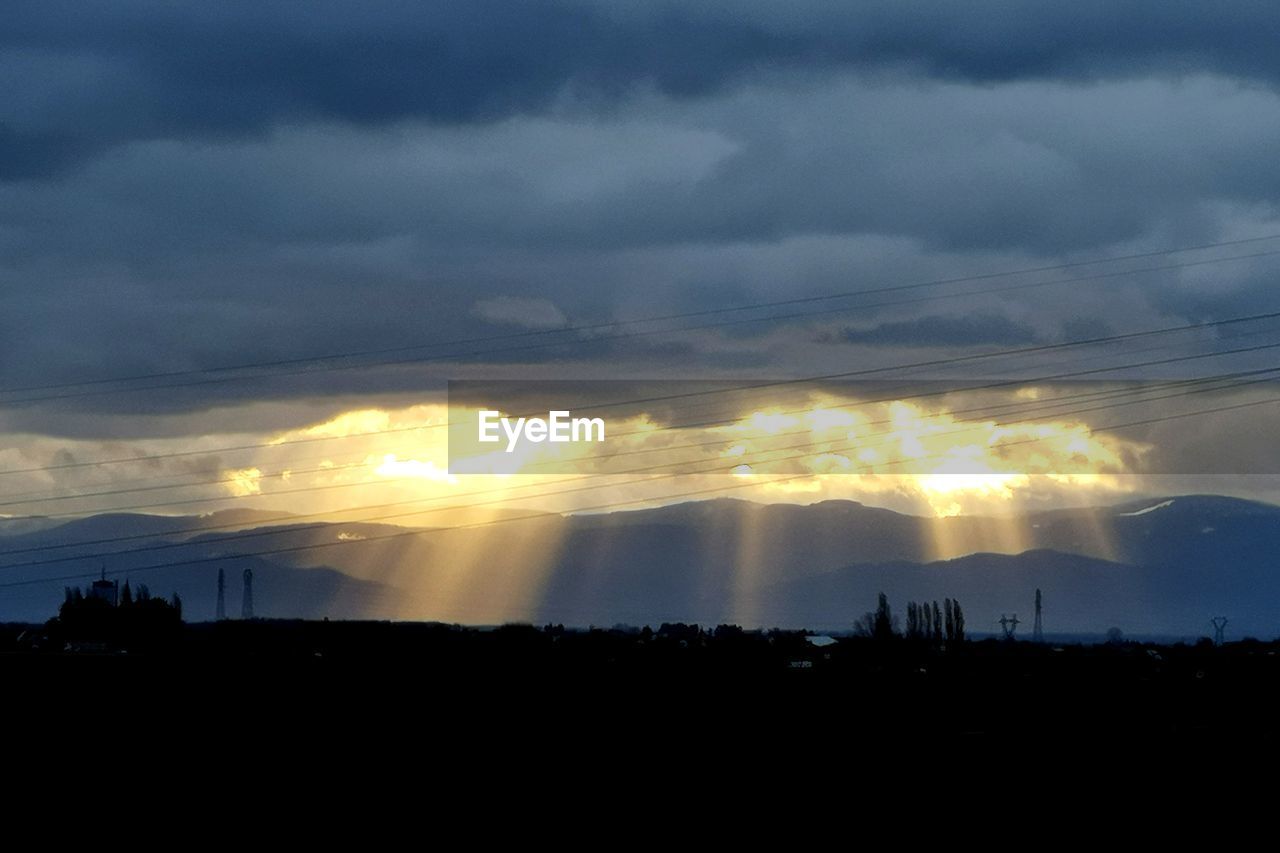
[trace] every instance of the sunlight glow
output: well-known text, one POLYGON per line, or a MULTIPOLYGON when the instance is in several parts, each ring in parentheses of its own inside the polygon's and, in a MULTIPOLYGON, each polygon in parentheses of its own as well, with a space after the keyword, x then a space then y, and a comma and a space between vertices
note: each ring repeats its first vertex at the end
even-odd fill
POLYGON ((421 461, 414 459, 399 460, 395 453, 384 454, 382 461, 375 470, 377 474, 387 477, 418 477, 429 480, 456 483, 457 478, 431 460, 421 461))
POLYGON ((325 446, 323 461, 303 456, 308 444, 278 449, 226 474, 232 494, 249 497, 266 507, 288 511, 331 512, 344 519, 364 520, 360 506, 420 500, 427 503, 390 523, 434 525, 503 506, 567 513, 626 501, 628 508, 665 503, 681 493, 696 492, 713 498, 717 484, 740 484, 728 494, 740 498, 797 502, 838 499, 867 501, 937 518, 968 514, 1007 514, 1063 494, 1111 496, 1132 489, 1127 464, 1149 448, 1117 437, 1093 433, 1084 422, 963 420, 946 409, 904 401, 866 403, 815 392, 806 408, 769 407, 745 412, 728 424, 672 429, 649 413, 639 412, 609 422, 610 438, 604 444, 522 442, 510 453, 479 444, 472 455, 450 458, 446 425, 451 415, 443 404, 423 404, 400 409, 363 409, 342 413, 320 423, 271 436, 273 444, 317 437, 348 436, 339 446, 325 446), (271 499, 285 484, 290 498, 271 499))
POLYGON ((230 481, 227 485, 232 495, 238 496, 261 495, 261 483, 262 471, 256 467, 227 471, 226 476, 230 481))

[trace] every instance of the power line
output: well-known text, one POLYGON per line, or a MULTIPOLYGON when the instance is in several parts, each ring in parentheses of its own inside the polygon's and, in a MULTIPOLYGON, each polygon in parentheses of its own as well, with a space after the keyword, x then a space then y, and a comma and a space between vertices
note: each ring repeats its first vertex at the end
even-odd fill
MULTIPOLYGON (((0 503, 0 507, 28 506, 38 504, 84 501, 94 498, 162 491, 174 491, 204 488, 241 483, 244 479, 243 473, 214 479, 143 486, 133 486, 74 494, 49 494, 47 490, 16 495, 0 503)), ((328 474, 366 468, 368 453, 358 461, 341 464, 330 464, 307 468, 289 467, 267 472, 258 471, 252 476, 255 482, 321 473, 328 474)), ((724 437, 712 441, 618 451, 584 457, 576 461, 588 461, 706 446, 725 442, 724 437)), ((996 388, 1010 383, 1004 382, 991 385, 960 387, 912 395, 858 401, 858 405, 870 405, 891 400, 903 400, 996 388)), ((618 438, 633 435, 652 435, 660 430, 702 428, 735 423, 740 417, 676 425, 655 429, 613 434, 618 438)), ((91 512, 117 512, 173 505, 169 502, 142 505, 105 507, 99 510, 78 510, 74 512, 49 514, 41 513, 41 518, 58 518, 79 517, 91 512)), ((1127 389, 1111 389, 1070 396, 1065 399, 1129 393, 1127 389)), ((1222 375, 1204 378, 1171 381, 1177 385, 1221 380, 1222 375)), ((563 464, 559 459, 543 462, 528 463, 525 468, 545 467, 563 464)), ((1063 374, 1031 380, 1015 380, 1020 384, 1028 381, 1045 382, 1064 378, 1063 374)), ((258 497, 257 493, 209 498, 204 500, 258 497)), ((809 412, 810 407, 779 411, 781 415, 809 412)), ((953 415, 978 410, 972 409, 950 409, 946 414, 953 415)), ((769 438, 801 434, 806 431, 777 433, 769 438)), ((126 483, 149 482, 166 477, 122 481, 126 483)), ((409 448, 379 452, 397 454, 409 448)), ((1156 383, 1142 390, 1163 386, 1169 383, 1156 383)), ((1007 406, 1026 405, 1020 401, 1007 406)), ((182 503, 201 502, 193 500, 182 503)))
POLYGON ((843 309, 829 309, 733 320, 671 329, 650 330, 571 341, 545 342, 512 347, 455 353, 438 356, 379 361, 362 364, 289 371, 245 377, 229 377, 143 386, 138 388, 106 389, 13 399, 4 402, 9 405, 158 390, 166 390, 222 384, 247 379, 288 377, 323 372, 331 372, 426 363, 495 355, 586 342, 598 342, 731 327, 741 325, 829 315, 840 311, 898 306, 933 301, 1012 292, 1065 284, 1095 281, 1144 273, 1186 269, 1212 264, 1280 255, 1278 249, 1258 253, 1156 266, 971 291, 851 306, 843 309))
MULTIPOLYGON (((873 405, 881 403, 905 401, 952 394, 991 390, 1031 383, 1043 383, 1134 368, 1169 364, 1279 348, 1280 342, 1263 345, 1141 362, 1109 367, 1055 374, 1042 377, 1006 380, 978 385, 955 387, 942 390, 905 395, 895 395, 859 401, 857 405, 873 405)), ((668 447, 648 450, 619 451, 612 453, 583 457, 582 461, 626 455, 643 452, 657 452, 664 449, 675 449, 668 447)), ((736 419, 680 425, 681 429, 704 427, 736 422, 736 419)), ((652 434, 658 430, 618 434, 615 438, 633 435, 652 434)), ((809 411, 805 408, 781 412, 777 414, 793 414, 809 411)), ((1205 379, 1171 380, 1176 383, 1196 383, 1205 379)), ((1229 375, 1248 375, 1256 371, 1247 371, 1229 375)), ((952 410, 944 414, 954 414, 970 410, 952 410)), ((532 463, 531 467, 557 463, 532 463)), ((1256 372, 1273 372, 1273 367, 1256 372)), ((1210 380, 1223 378, 1219 376, 1206 378, 1210 380)))
MULTIPOLYGON (((0 502, 0 507, 71 501, 82 501, 90 498, 155 491, 178 490, 239 483, 243 476, 233 475, 217 479, 113 489, 75 494, 49 494, 45 491, 25 493, 0 502)), ((1045 382, 1108 371, 1080 371, 1070 373, 1018 379, 980 385, 955 387, 943 390, 890 398, 896 400, 916 399, 944 394, 993 389, 1028 381, 1045 382)), ((326 464, 311 468, 285 468, 272 472, 260 472, 255 475, 256 480, 280 478, 316 473, 328 473, 365 467, 367 454, 358 461, 344 465, 326 464)), ((651 435, 660 431, 715 426, 737 422, 739 415, 727 418, 698 422, 685 422, 652 429, 612 434, 616 439, 635 435, 651 435)), ((595 459, 640 453, 655 452, 664 448, 655 448, 600 454, 586 458, 595 459)), ((1126 364, 1109 370, 1144 366, 1187 360, 1181 358, 1156 362, 1126 364)), ((1179 345, 1168 344, 1131 351, 1127 355, 1163 350, 1179 345)), ((1229 337, 1233 339, 1273 333, 1271 328, 1229 337)), ((140 507, 116 507, 116 511, 165 505, 151 504, 140 507)), ((801 409, 785 410, 777 414, 791 414, 807 411, 806 407, 801 409)), ((84 514, 85 510, 76 512, 44 517, 64 517, 84 514)), ((861 404, 866 405, 886 401, 889 397, 878 400, 862 400, 861 404)), ((156 479, 173 479, 168 478, 145 478, 127 482, 152 482, 156 479)), ((559 464, 553 461, 531 464, 536 467, 559 464)), ((1096 356, 1074 360, 1080 362, 1096 360, 1096 356)), ((1193 358, 1215 356, 1219 353, 1208 353, 1193 358)), ((899 384, 898 388, 911 388, 913 384, 899 384)), ((328 456, 312 457, 327 460, 328 456)))
MULTIPOLYGON (((1280 311, 1159 329, 1113 335, 1049 344, 1042 344, 1008 350, 927 360, 906 365, 845 371, 814 376, 774 380, 748 385, 656 396, 577 407, 576 411, 596 411, 605 408, 678 400, 744 390, 751 391, 861 377, 911 368, 952 366, 997 357, 1050 351, 1136 339, 1157 335, 1280 317, 1280 311)), ((450 426, 455 424, 444 423, 435 426, 450 426)))
MULTIPOLYGON (((342 540, 285 547, 228 555, 182 560, 114 571, 109 574, 137 573, 181 566, 188 566, 317 550, 361 543, 395 540, 527 520, 546 519, 548 514, 541 512, 525 516, 506 517, 446 527, 404 531, 391 534, 369 536, 359 540, 342 540)), ((1142 420, 1098 428, 1095 432, 1108 431, 1177 420, 1189 417, 1280 403, 1280 399, 1264 400, 1142 420)), ((718 493, 760 486, 761 482, 750 482, 701 489, 666 495, 664 500, 718 493)), ((52 578, 30 579, 0 583, 0 588, 67 581, 93 577, 96 573, 80 573, 52 578)), ((575 512, 598 512, 641 503, 652 503, 655 498, 645 497, 578 508, 575 512)), ((770 478, 769 483, 787 482, 814 476, 811 471, 800 474, 770 478)), ((1033 438, 1021 443, 1031 443, 1046 440, 1043 438, 1033 438)), ((128 550, 116 553, 133 553, 128 550)))
POLYGON ((180 458, 267 448, 296 445, 417 431, 430 428, 431 424, 378 430, 334 436, 321 436, 219 447, 200 450, 179 451, 149 455, 77 462, 17 469, 0 470, 0 476, 29 473, 41 473, 53 471, 180 458))
MULTIPOLYGON (((725 461, 721 459, 709 460, 715 467, 707 470, 691 471, 686 469, 654 477, 643 477, 622 483, 610 482, 575 487, 518 498, 523 501, 601 489, 641 484, 695 474, 716 474, 725 461)), ((198 544, 190 541, 184 541, 130 549, 86 555, 80 554, 56 558, 3 565, 0 569, 19 568, 28 568, 87 559, 97 559, 124 554, 139 553, 188 547, 198 544)), ((499 505, 510 500, 504 497, 495 500, 400 513, 335 523, 365 523, 425 515, 437 512, 457 511, 499 505)), ((800 453, 773 459, 751 459, 753 464, 767 464, 806 458, 830 453, 878 446, 890 442, 866 443, 865 436, 844 447, 830 447, 809 453, 800 453)), ((1140 425, 1158 423, 1191 415, 1230 410, 1279 401, 1275 399, 1231 406, 1221 406, 1211 410, 1152 418, 1111 427, 1104 427, 1090 430, 1096 432, 1140 425)), ((265 536, 282 535, 313 529, 320 529, 329 525, 323 523, 313 525, 254 531, 228 536, 217 540, 217 544, 265 536)), ((830 440, 821 440, 758 451, 757 455, 832 444, 830 440)), ((614 475, 637 473, 651 473, 683 463, 663 463, 620 472, 614 475)), ((918 462, 930 456, 884 462, 877 465, 862 465, 857 468, 867 469, 918 462)), ((1080 414, 1116 408, 1133 403, 1121 403, 1074 410, 1059 415, 1080 414)), ((1002 448, 1037 443, 1053 438, 1041 436, 1032 438, 1001 443, 1002 448)), ((978 426, 968 424, 957 429, 935 434, 930 437, 961 434, 974 431, 978 426)), ((27 552, 67 547, 83 547, 94 542, 76 542, 42 548, 22 549, 27 552)), ((1168 399, 1222 389, 1201 389, 1196 391, 1174 393, 1158 399, 1168 399)), ((1229 388, 1241 387, 1271 381, 1266 379, 1257 379, 1240 383, 1229 388)), ((439 499, 457 499, 458 495, 415 501, 401 502, 401 505, 427 502, 439 499)), ((815 476, 813 471, 783 480, 815 476)), ((735 466, 744 464, 744 456, 733 460, 735 466)), ((895 432, 880 433, 880 437, 893 436, 895 432)), ((934 454, 932 458, 941 458, 946 454, 934 454)), ((363 541, 369 541, 379 537, 366 537, 363 541)), ((1155 400, 1143 400, 1135 402, 1151 402, 1155 400)), ((1273 368, 1271 372, 1280 371, 1280 368, 1273 368)), ((589 511, 594 508, 587 508, 579 511, 589 511)), ((581 479, 596 479, 592 476, 581 479)), ((542 518, 548 513, 539 513, 542 518)))
MULTIPOLYGON (((669 401, 709 395, 783 387, 931 367, 939 367, 1005 357, 1126 341, 1148 337, 1280 318, 1280 312, 1267 312, 1258 314, 1092 338, 927 360, 911 363, 758 383, 677 394, 646 397, 587 406, 587 410, 669 401)), ((0 476, 122 464, 294 445, 415 431, 457 425, 447 422, 348 434, 343 436, 321 436, 184 451, 100 460, 92 460, 16 469, 0 470, 0 476)))
MULTIPOLYGON (((584 489, 573 489, 511 498, 505 495, 514 489, 541 488, 544 483, 531 483, 504 489, 487 489, 355 507, 336 511, 340 513, 353 512, 363 512, 445 501, 454 501, 460 498, 481 497, 502 493, 504 497, 495 503, 511 500, 526 500, 555 496, 584 489)), ((52 544, 0 551, 0 557, 21 554, 140 540, 178 534, 187 535, 244 527, 244 523, 234 522, 225 524, 209 525, 177 531, 167 531, 52 544)), ((1068 400, 1096 397, 1100 394, 1109 394, 1114 396, 1116 392, 1093 392, 1057 398, 1050 401, 1026 401, 1016 404, 1027 408, 1017 413, 1020 417, 1062 407, 1068 400)), ((613 472, 592 474, 571 478, 570 482, 579 482, 586 479, 596 479, 608 476, 613 477, 637 473, 646 473, 684 464, 683 462, 666 462, 613 472)), ((1268 368, 1263 370, 1245 372, 1195 380, 1183 380, 1167 383, 1172 386, 1204 383, 1277 372, 1280 368, 1268 368)), ((349 520, 345 523, 364 523, 427 513, 420 511, 416 512, 349 520)), ((287 521, 291 522, 311 518, 332 518, 335 512, 327 511, 297 515, 289 515, 287 521)), ((709 442, 698 442, 675 447, 656 449, 661 450, 685 449, 692 447, 731 443, 732 439, 717 439, 709 442)), ((892 431, 866 435, 859 438, 859 447, 880 446, 886 442, 867 445, 864 439, 894 435, 892 431)), ((780 448, 762 449, 756 453, 764 453, 828 443, 823 440, 780 448)), ((1194 392, 1231 390, 1244 385, 1259 384, 1255 381, 1215 388, 1209 388, 1194 392)), ((974 407, 968 410, 955 410, 934 415, 938 417, 991 408, 986 407, 974 407)), ((467 504, 460 506, 448 506, 439 511, 466 509, 488 504, 467 504)), ((971 425, 960 429, 942 433, 942 435, 959 434, 973 430, 971 425)), ((886 425, 892 423, 891 419, 867 422, 865 426, 886 425)), ((1175 394, 1164 397, 1142 399, 1134 402, 1154 402, 1168 397, 1183 396, 1175 394)), ((648 481, 641 479, 622 483, 606 483, 607 486, 626 485, 648 481)), ((1058 413, 1058 417, 1096 410, 1088 409, 1058 413)), ((806 431, 800 431, 793 433, 784 433, 769 437, 769 439, 801 434, 806 431)), ((382 485, 379 483, 362 483, 350 485, 369 486, 382 485)), ((113 510, 121 511, 148 507, 126 507, 113 510)), ((995 408, 1006 409, 1015 404, 1006 404, 995 408)), ((672 476, 688 473, 708 473, 681 471, 672 476)), ((858 401, 855 406, 869 405, 864 401, 858 401)), ((1123 389, 1119 393, 1129 393, 1123 389)), ((127 551, 107 553, 123 553, 127 551)))
POLYGON ((645 317, 628 320, 602 322, 438 342, 270 360, 179 371, 157 372, 61 383, 0 388, 0 394, 21 393, 200 375, 359 358, 450 346, 460 346, 557 334, 592 331, 655 322, 660 322, 804 304, 811 304, 881 293, 897 292, 1071 269, 1101 264, 1160 257, 1190 252, 1260 243, 1280 239, 1280 233, 1261 236, 1071 262, 872 288, 720 308, 645 317))
MULTIPOLYGON (((1171 380, 1142 387, 1138 393, 1144 393, 1163 387, 1174 387, 1221 381, 1225 379, 1280 372, 1280 368, 1272 367, 1187 380, 1171 380)), ((1018 415, 1034 414, 1063 405, 1066 400, 1095 398, 1102 399, 1134 393, 1132 389, 1107 389, 1057 397, 1050 401, 1042 401, 1042 406, 1016 411, 1018 415)), ((577 461, 589 461, 729 443, 735 440, 726 436, 713 440, 689 444, 637 449, 583 457, 577 461)), ((922 416, 923 418, 948 417, 980 411, 989 412, 1030 405, 1026 400, 1002 404, 947 410, 922 416)), ((998 387, 994 385, 932 392, 925 394, 899 396, 869 400, 859 400, 856 405, 863 406, 998 387)), ((813 430, 804 429, 773 434, 765 438, 770 439, 806 434, 813 430)), ((563 463, 553 461, 542 463, 531 463, 523 468, 540 467, 563 463)), ((891 418, 877 421, 867 421, 863 426, 881 425, 891 423, 891 418)), ((1136 400, 1131 404, 1157 401, 1168 397, 1153 397, 1136 400)), ((1204 389, 1210 391, 1228 390, 1240 386, 1232 385, 1221 388, 1204 389)), ((778 414, 791 414, 810 411, 807 408, 778 414)), ((833 406, 832 411, 839 411, 849 405, 833 406)), ((1017 384, 1038 380, 1020 380, 1017 384)))
MULTIPOLYGON (((516 489, 541 488, 542 483, 528 483, 509 488, 482 489, 478 491, 444 494, 438 496, 352 507, 300 515, 290 514, 283 520, 290 524, 305 519, 333 519, 334 515, 346 514, 346 512, 361 512, 444 501, 455 501, 459 498, 484 497, 499 493, 506 494, 516 489)), ((96 539, 80 539, 75 542, 54 543, 24 548, 11 548, 0 552, 0 557, 17 555, 24 553, 43 552, 66 548, 74 548, 158 538, 166 535, 207 533, 230 529, 243 528, 244 524, 234 520, 234 523, 207 525, 181 530, 168 530, 164 532, 136 534, 96 539)), ((1020 416, 1037 415, 1044 411, 1059 409, 1071 400, 1082 400, 1120 396, 1130 393, 1129 389, 1108 389, 1108 391, 1088 392, 1054 398, 1050 401, 1022 401, 993 406, 976 406, 969 409, 956 409, 925 416, 925 418, 938 418, 977 411, 1007 410, 1011 407, 1020 407, 1021 411, 1015 411, 1020 416)), ((1141 389, 1143 393, 1162 386, 1168 387, 1189 386, 1246 377, 1253 375, 1276 373, 1280 368, 1268 368, 1232 374, 1225 374, 1200 379, 1176 380, 1141 389)), ((673 446, 618 452, 611 456, 643 455, 647 453, 678 450, 688 450, 695 447, 705 447, 736 441, 731 438, 718 438, 711 441, 686 443, 673 446)), ((658 470, 681 462, 664 462, 656 466, 646 466, 635 469, 583 475, 571 480, 575 483, 585 479, 592 479, 636 473, 640 471, 658 470)), ((503 500, 525 501, 533 498, 553 496, 562 492, 511 498, 505 496, 503 500)), ((792 432, 769 435, 768 439, 781 438, 807 433, 811 430, 796 430, 792 432)), ((891 419, 866 421, 864 428, 893 423, 891 419)), ((375 519, 349 519, 347 523, 363 523, 367 521, 384 520, 394 516, 380 516, 375 519)), ((1207 391, 1225 391, 1239 386, 1226 386, 1218 388, 1208 388, 1207 391)), ((107 511, 124 511, 130 508, 148 508, 144 507, 114 507, 107 511)), ((1161 398, 1144 398, 1136 402, 1153 402, 1161 398)), ((444 510, 457 510, 475 504, 461 507, 449 506, 444 510)), ((873 405, 866 401, 857 401, 855 405, 873 405)), ((354 485, 380 485, 380 483, 359 483, 354 485)), ((877 433, 864 438, 892 433, 877 433)), ((969 432, 965 429, 951 432, 969 432)), ((1065 412, 1065 414, 1078 414, 1078 412, 1065 412)), ((418 511, 408 515, 420 515, 418 511)), ((82 517, 81 513, 73 517, 82 517)), ((771 448, 775 451, 781 448, 771 448)))
MULTIPOLYGON (((136 505, 124 507, 111 507, 108 511, 120 512, 129 510, 144 509, 164 506, 169 507, 181 505, 219 503, 231 500, 235 500, 245 496, 224 496, 222 497, 206 498, 178 501, 171 500, 158 503, 136 505)), ((272 493, 273 497, 283 494, 290 494, 307 493, 338 488, 367 487, 374 485, 382 485, 383 483, 372 484, 363 482, 359 483, 334 484, 323 486, 314 486, 288 490, 272 493)), ((1230 354, 1234 351, 1229 351, 1225 353, 1219 352, 1190 356, 1185 356, 1162 360, 1153 363, 1167 363, 1230 354)), ((1074 374, 1057 374, 1051 377, 1041 377, 1034 380, 1017 380, 1013 383, 994 383, 994 385, 1015 384, 1028 381, 1043 381, 1047 379, 1061 379, 1074 374)), ((472 494, 486 494, 502 490, 485 490, 485 491, 453 495, 441 496, 441 499, 454 499, 472 494)), ((644 470, 652 470, 648 468, 642 468, 629 471, 603 473, 598 476, 614 476, 644 470)), ((712 441, 696 442, 692 444, 683 447, 696 446, 705 446, 722 443, 721 438, 712 441)), ((955 389, 949 389, 944 391, 913 395, 919 397, 935 396, 939 394, 953 393, 955 389)), ((1086 371, 1080 371, 1076 374, 1095 374, 1101 371, 1113 370, 1118 368, 1102 368, 1086 371)), ((89 543, 82 542, 78 543, 68 543, 64 546, 52 546, 55 547, 69 547, 82 546, 89 543)), ((1056 400, 1050 401, 1049 406, 1059 409, 1063 403, 1056 400)), ((220 527, 243 526, 242 524, 232 524, 228 525, 209 525, 209 529, 220 527)), ((1268 345, 1262 347, 1246 348, 1250 350, 1271 348, 1279 345, 1268 345)), ((68 516, 83 515, 86 511, 82 510, 75 513, 67 513, 68 516)), ((878 401, 859 401, 858 405, 868 405, 878 401)), ((664 448, 668 450, 681 449, 681 446, 664 448)), ((885 402, 895 398, 883 398, 879 402, 885 402)), ((663 468, 678 463, 664 463, 663 468)), ((1150 398, 1148 402, 1164 398, 1150 398)), ((1267 371, 1254 371, 1245 373, 1258 373, 1267 371)), ((415 503, 421 501, 411 501, 403 503, 415 503)), ((331 513, 317 515, 332 515, 331 513)), ((1009 408, 1007 403, 1004 408, 1009 408)), ((1233 376, 1228 374, 1226 378, 1233 376)), ((799 432, 793 434, 803 434, 799 432)))
MULTIPOLYGON (((65 494, 47 497, 34 498, 26 496, 0 502, 0 507, 21 506, 32 504, 83 500, 89 498, 179 489, 205 488, 242 482, 244 478, 240 476, 231 476, 218 479, 197 482, 124 488, 77 494, 65 494)), ((253 476, 255 480, 282 478, 308 474, 338 472, 365 467, 364 461, 339 466, 335 465, 299 469, 288 468, 273 472, 264 473, 260 472, 253 476)), ((78 516, 84 513, 73 513, 78 516)), ((59 517, 47 515, 43 517, 59 517)))
MULTIPOLYGON (((0 506, 19 506, 28 504, 84 500, 93 497, 150 491, 195 489, 238 482, 241 478, 237 476, 190 480, 190 474, 172 474, 112 480, 119 485, 151 484, 163 481, 163 485, 66 494, 59 488, 9 494, 10 500, 0 502, 0 506), (189 478, 181 482, 172 482, 181 478, 189 478)), ((369 454, 365 453, 353 462, 340 464, 333 462, 331 453, 291 459, 293 465, 321 460, 324 464, 315 468, 284 468, 277 471, 257 474, 258 479, 271 479, 313 473, 324 473, 364 467, 369 454)), ((610 433, 614 439, 636 435, 652 435, 658 432, 733 424, 740 420, 741 416, 737 408, 728 416, 722 415, 713 420, 673 422, 661 427, 610 433)), ((1217 335, 1214 341, 1233 340, 1274 333, 1273 328, 1240 333, 1226 333, 1217 335)), ((618 456, 657 452, 663 448, 644 448, 593 455, 590 459, 611 458, 618 456)), ((1162 344, 1125 351, 1126 357, 1178 347, 1183 344, 1162 344)), ((681 407, 682 414, 712 408, 724 412, 724 405, 720 400, 704 405, 681 407)), ((1073 358, 1073 363, 1079 364, 1116 357, 1108 352, 1096 355, 1073 358)), ((933 392, 929 396, 983 388, 988 386, 959 387, 933 392)), ((803 407, 776 412, 783 415, 808 412, 813 406, 807 402, 803 407)), ((411 447, 380 449, 383 454, 409 452, 411 447)), ((918 381, 897 384, 891 388, 918 388, 918 381)), ((1044 382, 1048 379, 1044 376, 1018 380, 1026 382, 1044 382)), ((63 517, 83 515, 83 511, 43 517, 63 517)), ((531 463, 529 467, 545 467, 559 462, 531 463)), ((969 410, 950 410, 955 414, 969 410)))
MULTIPOLYGON (((954 393, 990 390, 1033 382, 1045 382, 1100 374, 1122 369, 1170 364, 1279 348, 1280 342, 1228 350, 1137 362, 1129 362, 1118 367, 1112 366, 1072 372, 1063 372, 1031 379, 1022 378, 979 385, 906 395, 897 395, 868 400, 859 401, 858 405, 863 405, 925 398, 954 393)), ((253 495, 227 495, 221 496, 162 501, 153 503, 111 507, 101 510, 119 512, 133 510, 218 503, 245 498, 253 495)), ((274 491, 271 496, 307 493, 337 489, 369 487, 368 482, 356 482, 303 487, 274 491)), ((705 446, 723 442, 717 439, 685 446, 705 446)), ((61 517, 83 516, 88 510, 79 510, 72 513, 64 513, 61 517)), ((236 482, 234 477, 218 482, 236 482)), ((393 478, 387 482, 414 478, 393 478)), ((676 446, 662 449, 669 450, 682 449, 676 446)), ((315 470, 327 471, 334 469, 324 467, 315 470)), ((118 493, 127 493, 132 490, 122 489, 118 493)), ((585 457, 585 461, 601 457, 585 457)), ((55 514, 44 516, 54 518, 60 516, 55 514)), ((624 451, 614 455, 627 455, 624 451)))

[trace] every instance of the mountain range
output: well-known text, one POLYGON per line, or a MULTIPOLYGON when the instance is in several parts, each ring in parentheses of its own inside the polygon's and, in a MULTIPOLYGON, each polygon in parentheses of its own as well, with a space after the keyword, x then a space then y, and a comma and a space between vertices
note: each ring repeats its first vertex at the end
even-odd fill
POLYGON ((213 618, 218 569, 226 571, 228 614, 240 615, 243 570, 252 569, 257 616, 418 619, 483 624, 511 621, 560 622, 573 625, 656 624, 665 620, 845 630, 885 592, 900 613, 907 601, 956 598, 964 604, 970 632, 992 631, 1001 614, 1018 614, 1028 629, 1036 588, 1043 590, 1045 630, 1055 633, 1101 633, 1114 626, 1130 634, 1203 635, 1212 616, 1229 617, 1229 635, 1271 637, 1280 631, 1280 575, 1271 566, 1280 546, 1280 507, 1227 497, 1194 495, 1000 517, 923 518, 843 500, 796 506, 721 499, 594 515, 458 514, 447 521, 464 527, 411 528, 369 523, 320 523, 249 510, 192 517, 109 514, 70 520, 0 518, 0 621, 42 621, 55 613, 67 585, 86 585, 97 571, 149 587, 153 594, 180 594, 188 620, 213 618))

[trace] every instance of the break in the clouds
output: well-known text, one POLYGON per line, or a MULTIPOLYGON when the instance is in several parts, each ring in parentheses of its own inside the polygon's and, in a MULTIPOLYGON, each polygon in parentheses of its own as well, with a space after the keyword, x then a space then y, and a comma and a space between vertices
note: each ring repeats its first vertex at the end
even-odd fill
POLYGON ((548 3, 59 3, 8 3, 0 33, 0 388, 42 387, 102 378, 421 346, 379 370, 299 373, 272 381, 224 382, 124 396, 7 392, 5 430, 116 434, 100 412, 114 412, 139 431, 216 406, 292 399, 306 418, 379 395, 404 403, 452 377, 522 369, 586 375, 799 375, 899 361, 920 346, 950 352, 1256 313, 1278 307, 1271 256, 1005 295, 976 293, 928 305, 849 300, 781 323, 753 323, 486 355, 480 347, 431 349, 442 342, 790 299, 1277 232, 1280 12, 1258 4, 1142 3, 689 3, 582 0, 548 3))

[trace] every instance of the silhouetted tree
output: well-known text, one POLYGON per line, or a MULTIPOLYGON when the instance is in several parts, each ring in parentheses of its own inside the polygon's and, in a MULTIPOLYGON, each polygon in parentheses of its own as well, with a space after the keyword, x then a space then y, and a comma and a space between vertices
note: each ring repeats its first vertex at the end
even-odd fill
POLYGON ((697 624, 675 623, 662 623, 658 631, 658 636, 664 639, 668 638, 685 642, 696 642, 701 634, 701 629, 697 624))
POLYGON ((857 635, 878 640, 891 639, 897 635, 898 627, 894 618, 886 595, 882 591, 878 597, 877 609, 873 612, 868 612, 854 622, 854 631, 857 635))
POLYGON ((962 609, 958 600, 953 600, 954 620, 954 642, 962 644, 965 640, 965 622, 962 609))
POLYGON ((942 615, 937 600, 932 603, 932 613, 933 641, 940 644, 944 639, 943 632, 944 627, 942 615))
POLYGON ((873 637, 878 640, 892 639, 896 634, 896 628, 889 603, 886 594, 881 591, 878 596, 878 603, 875 615, 873 637))
POLYGON ((175 640, 181 628, 181 599, 175 594, 172 601, 150 597, 143 586, 136 595, 127 581, 116 605, 104 598, 86 595, 78 588, 69 591, 57 617, 48 623, 49 630, 64 642, 105 644, 111 647, 126 649, 160 647, 175 640))
POLYGON ((944 599, 944 639, 949 642, 954 638, 954 622, 952 601, 949 597, 944 599))

